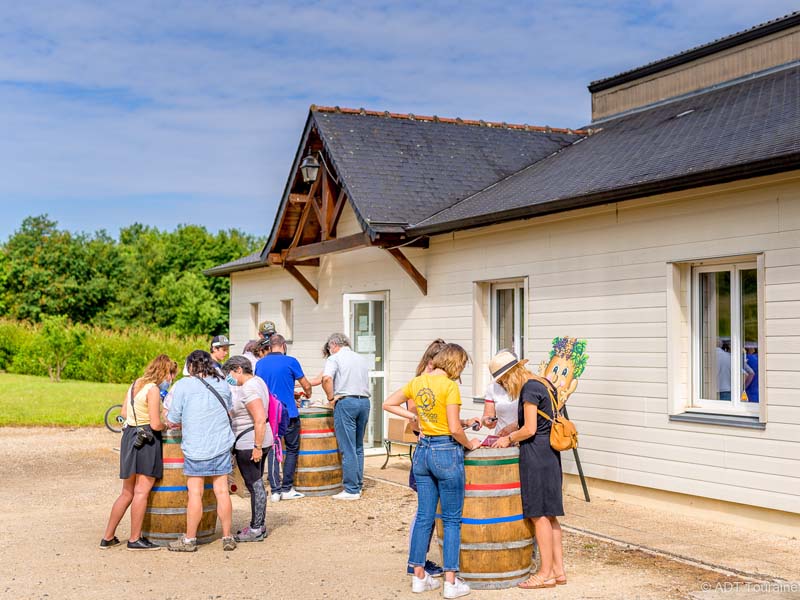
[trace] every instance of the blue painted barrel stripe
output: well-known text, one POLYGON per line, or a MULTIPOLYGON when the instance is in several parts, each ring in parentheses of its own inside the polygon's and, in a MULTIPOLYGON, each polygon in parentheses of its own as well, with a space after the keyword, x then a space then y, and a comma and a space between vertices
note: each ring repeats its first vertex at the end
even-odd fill
MULTIPOLYGON (((179 491, 188 491, 187 486, 152 486, 152 491, 174 492, 179 491)), ((205 484, 203 489, 209 490, 213 489, 213 484, 205 484)))
MULTIPOLYGON (((517 515, 514 515, 484 519, 464 518, 461 519, 462 524, 471 525, 475 525, 494 524, 499 523, 519 521, 525 519, 521 513, 517 515)), ((435 519, 441 519, 441 514, 436 514, 435 519)))
POLYGON ((315 455, 330 454, 337 453, 339 449, 333 449, 331 450, 325 450, 305 451, 299 450, 298 455, 315 455))

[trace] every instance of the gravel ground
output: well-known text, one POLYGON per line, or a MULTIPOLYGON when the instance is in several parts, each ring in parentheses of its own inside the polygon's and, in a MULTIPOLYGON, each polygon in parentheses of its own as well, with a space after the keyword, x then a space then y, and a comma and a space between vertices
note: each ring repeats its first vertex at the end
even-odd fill
MULTIPOLYGON (((98 547, 111 504, 119 493, 117 435, 98 429, 1 428, 0 433, 0 471, 2 490, 0 505, 0 599, 137 597, 175 599, 344 598, 389 599, 411 597, 409 579, 405 574, 408 526, 415 509, 415 497, 409 490, 382 482, 368 481, 361 502, 337 502, 327 498, 313 498, 269 504, 267 518, 270 534, 264 543, 241 544, 236 551, 223 553, 219 540, 202 547, 195 554, 175 554, 166 551, 131 553, 122 546, 102 551, 98 547)), ((575 598, 660 600, 689 598, 690 592, 731 580, 722 575, 572 534, 565 534, 565 556, 569 585, 553 590, 473 591, 471 598, 575 598)), ((249 521, 249 501, 234 496, 234 528, 241 527, 249 521)), ((127 516, 117 533, 122 540, 128 533, 127 516)), ((440 597, 440 592, 428 592, 415 598, 440 597)))

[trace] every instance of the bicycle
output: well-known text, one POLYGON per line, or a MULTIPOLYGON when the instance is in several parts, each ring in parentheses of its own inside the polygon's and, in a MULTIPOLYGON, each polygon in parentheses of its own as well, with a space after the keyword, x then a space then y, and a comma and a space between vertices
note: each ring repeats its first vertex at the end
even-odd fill
POLYGON ((104 420, 105 426, 111 431, 115 433, 121 433, 125 421, 121 415, 122 404, 115 404, 108 408, 105 413, 104 420))

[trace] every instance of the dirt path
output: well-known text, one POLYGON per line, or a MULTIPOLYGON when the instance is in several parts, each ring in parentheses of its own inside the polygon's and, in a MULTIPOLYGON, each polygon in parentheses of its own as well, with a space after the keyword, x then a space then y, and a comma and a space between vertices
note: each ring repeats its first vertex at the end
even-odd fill
MULTIPOLYGON (((409 490, 369 480, 361 502, 339 503, 325 497, 269 504, 267 518, 270 534, 264 543, 241 544, 235 552, 223 553, 218 540, 193 554, 177 554, 164 551, 137 554, 118 547, 103 551, 97 548, 111 505, 119 491, 118 454, 113 449, 120 437, 100 429, 0 429, 0 598, 79 598, 84 599, 132 597, 181 599, 320 598, 390 599, 411 597, 409 578, 405 575, 408 524, 415 511, 415 497, 409 490)), ((536 598, 657 599, 688 598, 689 592, 729 580, 723 576, 569 533, 564 539, 569 585, 553 590, 529 592, 521 590, 473 591, 472 598, 536 598)), ((249 518, 249 501, 234 497, 234 527, 242 527, 249 518)), ((127 516, 117 533, 122 540, 128 532, 127 516)), ((441 592, 431 592, 415 598, 439 598, 441 592)))

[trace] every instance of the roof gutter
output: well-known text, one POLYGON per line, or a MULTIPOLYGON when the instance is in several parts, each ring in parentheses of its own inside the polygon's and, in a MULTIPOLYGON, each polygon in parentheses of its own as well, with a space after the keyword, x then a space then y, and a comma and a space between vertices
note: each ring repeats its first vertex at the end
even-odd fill
POLYGON ((505 211, 481 215, 464 219, 424 226, 411 227, 407 232, 408 236, 419 235, 434 235, 486 226, 499 223, 522 219, 527 219, 615 202, 635 199, 688 189, 719 184, 800 169, 800 152, 749 163, 662 180, 578 196, 549 201, 505 211))

